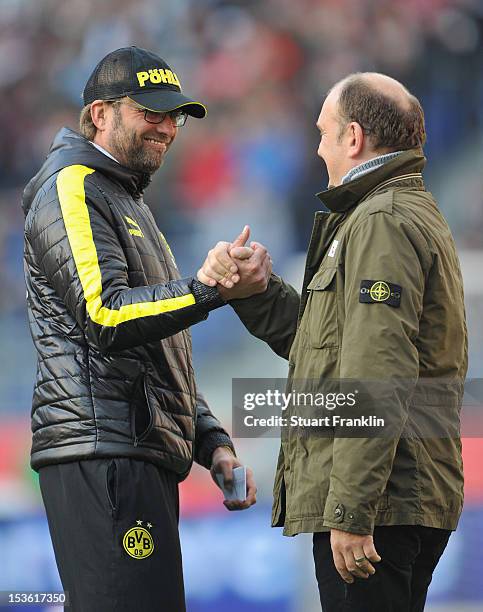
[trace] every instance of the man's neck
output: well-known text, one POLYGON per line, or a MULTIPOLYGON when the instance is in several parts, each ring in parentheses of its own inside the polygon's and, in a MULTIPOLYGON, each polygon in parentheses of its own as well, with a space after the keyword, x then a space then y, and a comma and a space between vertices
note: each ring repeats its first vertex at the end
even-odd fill
POLYGON ((345 184, 375 170, 396 157, 402 153, 402 150, 381 155, 376 156, 362 162, 347 172, 341 180, 341 184, 345 184))
POLYGON ((93 141, 90 141, 91 144, 102 153, 105 155, 118 163, 120 162, 112 155, 112 154, 99 144, 93 141))

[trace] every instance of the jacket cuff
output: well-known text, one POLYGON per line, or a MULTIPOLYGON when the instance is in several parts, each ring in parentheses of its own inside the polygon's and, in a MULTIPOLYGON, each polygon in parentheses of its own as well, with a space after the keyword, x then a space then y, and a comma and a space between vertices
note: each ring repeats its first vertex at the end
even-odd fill
POLYGON ((361 535, 372 535, 374 528, 374 519, 368 511, 367 507, 355 507, 353 504, 348 506, 338 501, 333 497, 331 499, 330 494, 326 502, 323 520, 324 527, 332 528, 351 533, 361 535))
POLYGON ((197 305, 207 312, 220 307, 226 304, 225 300, 221 296, 216 287, 211 287, 202 283, 195 278, 193 278, 191 284, 191 290, 197 305))
POLYGON ((210 432, 207 432, 202 438, 200 447, 197 453, 197 457, 196 459, 198 463, 208 469, 211 469, 212 457, 213 453, 218 447, 225 446, 231 449, 236 457, 236 452, 230 437, 227 433, 220 431, 214 431, 210 432))
POLYGON ((237 298, 229 300, 229 304, 234 308, 235 312, 244 313, 246 311, 250 313, 256 312, 258 306, 263 306, 266 302, 272 298, 274 291, 278 292, 280 288, 280 277, 272 273, 267 285, 267 288, 263 292, 255 294, 245 298, 237 298))

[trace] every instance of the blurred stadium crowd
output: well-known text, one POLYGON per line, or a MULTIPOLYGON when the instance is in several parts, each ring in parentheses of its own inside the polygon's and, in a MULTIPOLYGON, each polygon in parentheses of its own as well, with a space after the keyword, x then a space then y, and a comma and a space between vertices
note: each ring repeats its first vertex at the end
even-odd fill
MULTIPOLYGON (((12 356, 0 375, 0 411, 27 411, 32 385, 33 355, 25 324, 24 285, 21 265, 23 224, 20 202, 22 189, 41 164, 56 131, 64 124, 76 129, 83 85, 94 66, 107 52, 134 43, 156 51, 174 67, 185 90, 207 104, 209 112, 205 120, 190 119, 145 196, 174 251, 182 274, 193 274, 209 248, 220 239, 230 240, 249 222, 254 237, 268 246, 279 272, 291 267, 295 254, 305 251, 314 212, 320 202, 313 195, 327 186, 324 167, 316 155, 319 135, 314 125, 326 90, 338 79, 353 71, 376 70, 388 73, 406 84, 421 100, 426 112, 428 139, 426 153, 430 163, 425 176, 453 230, 460 250, 483 248, 483 176, 482 172, 483 104, 483 4, 478 0, 242 0, 136 0, 1 0, 0 5, 0 237, 0 327, 3 348, 12 356)), ((216 355, 235 348, 243 333, 239 326, 227 335, 218 323, 229 317, 224 311, 194 331, 205 338, 215 335, 202 349, 216 355)))
MULTIPOLYGON (((5 453, 0 452, 0 475, 14 473, 6 465, 17 443, 5 425, 11 417, 28 419, 36 360, 26 324, 25 293, 22 267, 23 223, 20 201, 24 185, 39 168, 57 130, 64 125, 76 129, 83 87, 94 66, 108 51, 132 44, 156 51, 174 68, 186 93, 209 106, 206 120, 189 119, 145 197, 173 250, 183 276, 193 274, 216 241, 233 239, 247 222, 255 238, 268 246, 277 270, 295 279, 301 268, 315 210, 321 204, 313 195, 326 187, 327 179, 322 162, 317 158, 318 134, 315 124, 325 92, 336 81, 352 71, 381 70, 402 81, 421 101, 426 113, 428 166, 425 176, 453 230, 460 252, 473 251, 474 279, 481 275, 483 236, 483 4, 481 0, 263 0, 0 0, 0 333, 3 365, 0 369, 0 431, 4 430, 5 453)), ((206 394, 226 424, 230 423, 230 385, 232 376, 285 376, 285 366, 249 339, 227 307, 193 330, 195 353, 206 394)), ((483 305, 483 281, 476 290, 471 282, 467 298, 472 354, 469 375, 482 377, 483 328, 479 314, 483 305)), ((250 459, 257 473, 261 499, 268 502, 277 441, 254 450, 250 459)), ((0 517, 15 505, 18 488, 1 485, 0 517)), ((193 489, 197 507, 205 495, 207 480, 200 489, 193 489)), ((27 471, 28 449, 21 448, 18 455, 27 471)), ((483 486, 473 484, 475 502, 483 497, 483 486)), ((268 525, 268 509, 262 523, 268 525)))
POLYGON ((483 182, 474 162, 483 131, 483 52, 483 5, 477 0, 279 0, 252 1, 194 0, 161 1, 157 0, 1 0, 0 9, 0 203, 3 219, 0 231, 0 268, 4 289, 0 297, 0 316, 23 309, 23 283, 19 268, 23 224, 18 206, 23 185, 39 166, 57 129, 64 124, 76 127, 83 85, 94 65, 108 50, 134 43, 154 50, 175 67, 185 89, 208 104, 209 114, 205 121, 190 120, 171 153, 169 161, 156 178, 147 198, 165 234, 172 243, 183 272, 189 273, 213 241, 229 238, 245 222, 251 222, 257 238, 268 244, 277 263, 305 248, 316 203, 313 195, 327 184, 322 165, 316 156, 317 134, 314 125, 325 91, 337 80, 352 71, 375 70, 389 73, 407 85, 421 99, 427 115, 429 169, 427 176, 455 232, 459 247, 480 247, 483 243, 483 182), (467 200, 453 199, 444 184, 455 174, 461 175, 455 160, 465 159, 467 200))

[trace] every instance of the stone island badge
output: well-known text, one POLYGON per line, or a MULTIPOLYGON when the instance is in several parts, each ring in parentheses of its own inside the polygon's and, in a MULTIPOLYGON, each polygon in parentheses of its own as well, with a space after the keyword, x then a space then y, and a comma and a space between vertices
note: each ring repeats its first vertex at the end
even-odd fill
POLYGON ((393 307, 400 307, 402 290, 401 286, 381 280, 362 280, 360 285, 359 302, 371 304, 372 303, 383 303, 393 307))
POLYGON ((143 559, 148 557, 154 552, 154 544, 152 536, 149 530, 152 528, 152 524, 148 522, 146 524, 147 529, 143 527, 143 521, 137 520, 137 525, 127 530, 123 537, 123 545, 124 549, 128 555, 135 559, 143 559))

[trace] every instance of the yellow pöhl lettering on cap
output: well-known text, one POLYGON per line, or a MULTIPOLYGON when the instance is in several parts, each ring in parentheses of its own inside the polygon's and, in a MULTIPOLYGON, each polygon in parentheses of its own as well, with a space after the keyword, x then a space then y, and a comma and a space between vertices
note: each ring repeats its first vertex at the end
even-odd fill
POLYGON ((178 79, 175 73, 174 73, 170 70, 166 70, 166 76, 169 83, 172 84, 176 85, 180 87, 180 84, 178 79))
POLYGON ((170 73, 172 74, 173 80, 173 84, 178 86, 181 90, 181 85, 179 80, 177 76, 174 72, 170 73))
POLYGON ((149 79, 149 75, 148 72, 142 71, 136 74, 139 83, 141 87, 144 87, 145 86, 145 82, 149 79))
POLYGON ((136 73, 140 87, 145 87, 148 81, 153 84, 158 84, 162 82, 172 84, 178 86, 181 90, 181 85, 179 79, 175 73, 168 69, 154 68, 147 71, 141 71, 136 73))
POLYGON ((152 69, 150 70, 149 71, 150 77, 150 81, 155 84, 157 84, 161 82, 161 76, 159 71, 157 70, 159 69, 152 69))
POLYGON ((167 83, 168 81, 166 75, 165 70, 161 69, 159 69, 159 74, 160 72, 161 79, 163 83, 167 83))

